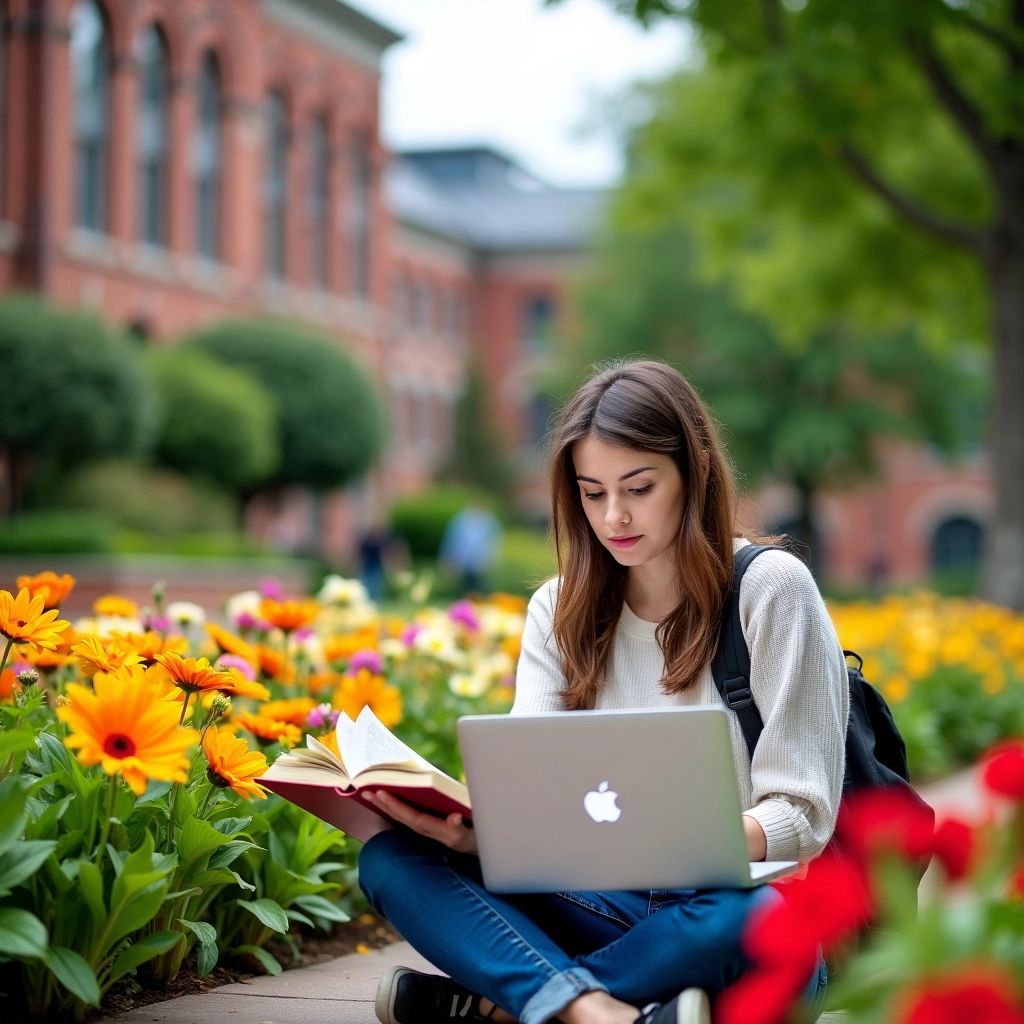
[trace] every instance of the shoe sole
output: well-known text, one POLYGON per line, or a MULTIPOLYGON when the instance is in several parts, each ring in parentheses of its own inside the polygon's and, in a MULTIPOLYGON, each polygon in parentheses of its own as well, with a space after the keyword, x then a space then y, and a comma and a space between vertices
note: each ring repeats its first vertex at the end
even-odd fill
POLYGON ((698 988, 691 988, 683 991, 677 998, 676 1024, 711 1024, 710 1005, 706 992, 698 988))
POLYGON ((378 985, 374 1007, 376 1016, 380 1024, 401 1024, 394 1016, 394 1003, 397 992, 398 981, 403 975, 417 973, 408 968, 396 966, 390 969, 387 974, 383 975, 378 985))

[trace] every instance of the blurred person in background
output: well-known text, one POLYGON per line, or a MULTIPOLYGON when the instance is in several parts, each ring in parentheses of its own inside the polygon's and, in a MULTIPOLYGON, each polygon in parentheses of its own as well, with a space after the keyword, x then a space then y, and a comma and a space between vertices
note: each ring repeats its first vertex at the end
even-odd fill
POLYGON ((460 595, 486 593, 489 572, 496 557, 501 533, 500 525, 494 513, 481 504, 471 503, 454 516, 446 527, 439 553, 439 559, 442 566, 457 575, 460 595))

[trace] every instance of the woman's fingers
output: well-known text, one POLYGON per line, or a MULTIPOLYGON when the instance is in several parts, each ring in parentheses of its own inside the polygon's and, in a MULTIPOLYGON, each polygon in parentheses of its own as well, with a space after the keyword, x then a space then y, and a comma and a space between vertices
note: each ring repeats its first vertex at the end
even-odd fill
POLYGON ((389 816, 424 836, 438 841, 452 849, 462 852, 475 852, 475 836, 464 824, 461 814, 452 814, 444 819, 419 811, 410 804, 383 791, 364 794, 371 802, 380 806, 389 816))

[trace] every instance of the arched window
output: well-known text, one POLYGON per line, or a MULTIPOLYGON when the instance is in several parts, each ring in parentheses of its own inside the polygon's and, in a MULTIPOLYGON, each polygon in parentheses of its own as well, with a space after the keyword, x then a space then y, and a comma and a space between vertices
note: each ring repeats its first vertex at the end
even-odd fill
POLYGON ((330 153, 328 120, 326 114, 313 118, 310 139, 310 161, 311 181, 309 206, 312 280, 314 285, 320 288, 327 288, 329 275, 328 256, 328 221, 329 215, 330 153))
POLYGON ((78 0, 72 11, 70 44, 74 95, 74 145, 75 149, 74 194, 75 223, 82 228, 103 232, 106 228, 107 152, 109 127, 110 60, 107 33, 102 14, 95 0, 78 0))
POLYGON ((273 92, 268 96, 266 116, 266 151, 264 195, 265 201, 265 246, 266 270, 269 276, 282 281, 286 275, 287 187, 288 143, 287 104, 284 96, 279 92, 273 92))
POLYGON ((167 240, 167 198, 169 131, 169 65, 165 40, 156 25, 150 24, 138 37, 136 54, 139 72, 139 99, 137 120, 138 198, 138 235, 143 242, 163 247, 167 240))
POLYGON ((932 537, 930 555, 930 563, 933 572, 943 572, 949 570, 964 570, 976 567, 981 559, 984 537, 983 527, 978 521, 968 516, 959 515, 950 517, 939 523, 932 537))
POLYGON ((200 66, 198 86, 198 114, 193 159, 196 195, 196 248, 199 255, 212 261, 220 258, 220 220, 222 105, 221 75, 216 56, 212 52, 205 55, 200 66))

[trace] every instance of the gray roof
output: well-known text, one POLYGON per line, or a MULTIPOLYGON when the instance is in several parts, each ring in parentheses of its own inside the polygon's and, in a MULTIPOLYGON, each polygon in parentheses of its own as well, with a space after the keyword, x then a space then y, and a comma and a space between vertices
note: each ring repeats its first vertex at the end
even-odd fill
POLYGON ((473 147, 464 149, 424 150, 398 154, 389 168, 385 183, 390 207, 400 222, 484 253, 571 252, 585 248, 596 227, 607 192, 599 189, 565 189, 551 187, 529 174, 510 159, 488 147, 473 147))

